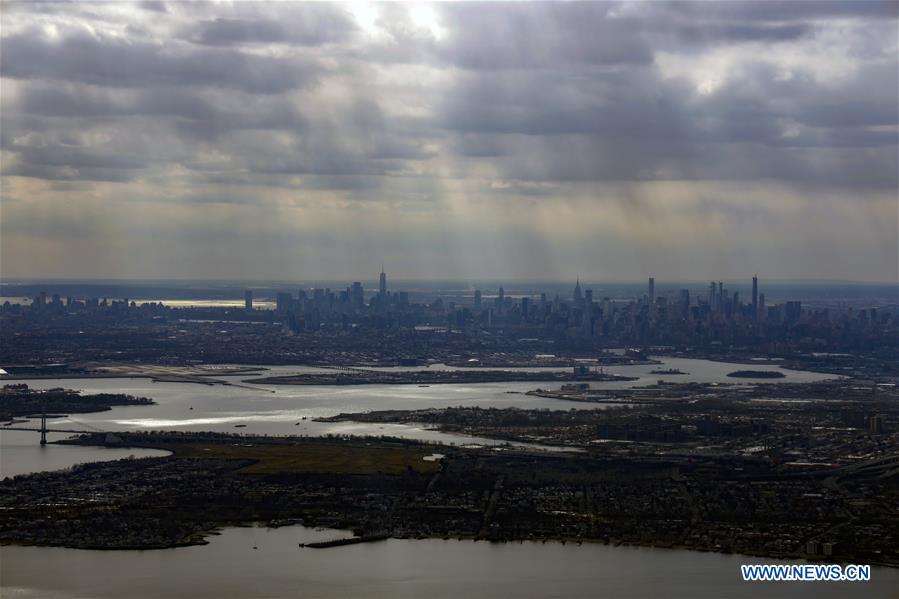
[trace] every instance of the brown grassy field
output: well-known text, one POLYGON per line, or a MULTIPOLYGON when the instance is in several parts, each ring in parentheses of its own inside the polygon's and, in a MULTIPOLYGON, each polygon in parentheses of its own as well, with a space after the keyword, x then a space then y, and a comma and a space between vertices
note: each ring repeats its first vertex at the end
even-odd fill
POLYGON ((410 468, 420 473, 433 473, 439 467, 437 463, 422 460, 432 452, 422 450, 387 447, 359 447, 324 443, 235 445, 222 443, 192 443, 172 447, 178 457, 201 458, 250 459, 257 462, 238 471, 249 474, 302 473, 367 474, 375 473, 402 474, 410 468))

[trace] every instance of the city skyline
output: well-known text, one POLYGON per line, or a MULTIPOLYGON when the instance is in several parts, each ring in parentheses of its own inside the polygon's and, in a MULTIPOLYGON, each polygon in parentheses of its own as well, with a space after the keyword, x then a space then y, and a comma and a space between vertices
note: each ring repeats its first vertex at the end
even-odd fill
POLYGON ((765 279, 819 279, 885 282, 899 281, 897 7, 895 2, 498 4, 150 3, 5 3, 2 18, 2 95, 0 273, 4 278, 357 280, 386 262, 396 279, 639 281, 654 275, 667 280, 739 279, 758 271, 765 279))

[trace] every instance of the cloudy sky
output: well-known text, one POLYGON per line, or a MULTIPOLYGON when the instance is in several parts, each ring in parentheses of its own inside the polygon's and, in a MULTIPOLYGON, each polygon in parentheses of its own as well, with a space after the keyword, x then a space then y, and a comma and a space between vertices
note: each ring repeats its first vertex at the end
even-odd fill
POLYGON ((796 278, 896 281, 899 268, 897 2, 505 3, 100 3, 2 3, 1 100, 0 276, 9 277, 332 279, 373 278, 383 262, 394 278, 457 278, 637 280, 652 274, 661 279, 796 278))

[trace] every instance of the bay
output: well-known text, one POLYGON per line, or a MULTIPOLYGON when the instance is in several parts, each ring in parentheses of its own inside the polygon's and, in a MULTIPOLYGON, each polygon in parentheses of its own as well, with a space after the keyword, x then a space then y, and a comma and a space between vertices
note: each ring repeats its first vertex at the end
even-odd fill
POLYGON ((874 568, 869 582, 762 583, 741 581, 740 563, 803 563, 741 556, 655 548, 551 543, 493 543, 451 540, 391 540, 323 549, 300 548, 297 543, 344 537, 347 531, 316 530, 297 526, 274 529, 252 527, 226 529, 206 546, 147 551, 99 551, 25 547, 3 547, 0 573, 5 597, 77 599, 188 597, 204 599, 313 597, 318 598, 540 598, 549 597, 646 598, 655 597, 686 598, 813 597, 817 599, 860 597, 894 597, 899 585, 899 569, 874 568))

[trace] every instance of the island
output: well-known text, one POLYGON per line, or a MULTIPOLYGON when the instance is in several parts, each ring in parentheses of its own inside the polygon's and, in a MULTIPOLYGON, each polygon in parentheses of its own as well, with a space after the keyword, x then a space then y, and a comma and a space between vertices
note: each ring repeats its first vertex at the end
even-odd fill
POLYGON ((767 371, 745 370, 737 370, 727 374, 728 377, 738 378, 761 379, 774 379, 785 378, 785 373, 778 371, 767 371))
POLYGON ((508 382, 581 381, 605 382, 610 381, 632 381, 638 378, 606 373, 601 369, 591 368, 584 366, 576 366, 567 371, 531 371, 519 369, 499 370, 450 370, 388 371, 353 368, 335 368, 333 372, 263 377, 244 380, 244 383, 268 385, 316 385, 415 384, 419 385, 442 384, 462 384, 508 382))
POLYGON ((641 354, 620 354, 603 351, 597 352, 589 356, 585 355, 577 355, 535 354, 519 351, 506 351, 502 352, 491 352, 460 358, 451 358, 444 363, 449 366, 465 368, 496 368, 571 367, 576 365, 595 366, 617 366, 662 364, 659 360, 650 359, 641 354))
POLYGON ((122 394, 111 394, 107 393, 83 395, 78 391, 59 388, 44 390, 31 389, 27 384, 7 384, 0 389, 0 422, 12 424, 15 418, 28 417, 39 417, 43 413, 50 415, 99 412, 109 410, 115 406, 144 406, 154 404, 153 399, 122 394))
POLYGON ((267 368, 260 366, 179 365, 172 365, 118 362, 83 362, 6 366, 1 369, 8 375, 21 380, 65 378, 69 379, 82 378, 129 378, 146 377, 155 382, 188 383, 228 386, 234 384, 219 377, 234 375, 258 375, 267 368))

